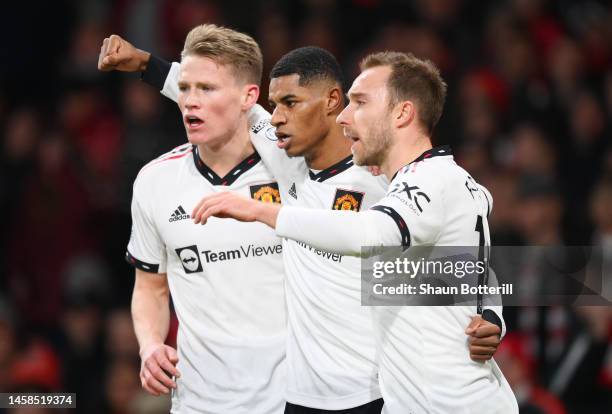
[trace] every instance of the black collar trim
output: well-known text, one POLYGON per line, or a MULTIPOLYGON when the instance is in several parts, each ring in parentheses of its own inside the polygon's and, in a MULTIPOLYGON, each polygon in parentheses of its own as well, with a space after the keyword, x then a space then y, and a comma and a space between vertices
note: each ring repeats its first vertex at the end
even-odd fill
POLYGON ((342 160, 335 164, 315 174, 310 169, 309 174, 311 179, 318 182, 322 182, 344 171, 353 166, 353 159, 352 155, 342 160))
POLYGON ((203 162, 199 155, 198 147, 194 144, 193 149, 194 164, 203 177, 207 179, 211 184, 221 186, 228 186, 235 182, 240 176, 253 167, 261 160, 261 158, 257 151, 250 155, 238 164, 223 177, 219 176, 203 162))
POLYGON ((393 181, 397 175, 402 169, 411 164, 417 162, 427 159, 440 156, 445 156, 452 155, 452 148, 448 145, 444 145, 442 146, 438 146, 430 149, 424 152, 418 157, 414 160, 399 169, 392 177, 391 181, 393 181))

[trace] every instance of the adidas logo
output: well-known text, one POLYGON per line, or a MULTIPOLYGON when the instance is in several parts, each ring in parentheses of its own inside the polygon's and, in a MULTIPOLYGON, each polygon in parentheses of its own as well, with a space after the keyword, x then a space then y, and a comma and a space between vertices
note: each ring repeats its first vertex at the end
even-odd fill
POLYGON ((170 215, 169 222, 179 221, 180 220, 189 219, 190 215, 186 213, 182 206, 178 205, 180 206, 170 215))
POLYGON ((288 192, 293 198, 297 200, 297 195, 295 183, 293 183, 288 192))

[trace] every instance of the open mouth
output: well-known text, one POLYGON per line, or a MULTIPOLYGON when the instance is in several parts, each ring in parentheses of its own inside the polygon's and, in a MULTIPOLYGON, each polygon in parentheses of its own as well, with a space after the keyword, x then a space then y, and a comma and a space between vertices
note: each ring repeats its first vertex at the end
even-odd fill
POLYGON ((203 125, 204 121, 200 118, 194 115, 185 115, 184 120, 189 129, 196 129, 203 125))
POLYGON ((276 134, 277 140, 277 147, 281 149, 285 149, 289 144, 291 139, 291 136, 282 132, 276 131, 275 136, 276 134))

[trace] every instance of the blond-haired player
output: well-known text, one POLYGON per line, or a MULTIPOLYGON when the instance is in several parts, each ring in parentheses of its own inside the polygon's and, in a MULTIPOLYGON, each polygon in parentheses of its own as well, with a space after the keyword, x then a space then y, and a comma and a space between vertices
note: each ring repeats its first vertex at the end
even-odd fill
POLYGON ((193 29, 186 38, 179 78, 179 104, 188 142, 148 163, 135 179, 132 206, 133 227, 126 258, 137 270, 131 310, 142 357, 141 379, 143 387, 152 394, 172 392, 172 413, 280 413, 284 410, 286 319, 280 239, 265 224, 218 220, 205 228, 194 225, 188 213, 203 195, 226 191, 261 200, 279 202, 278 186, 251 144, 248 126, 248 112, 258 99, 262 67, 261 52, 256 42, 247 35, 215 25, 202 25, 193 29), (169 325, 169 295, 179 318, 178 352, 164 344, 169 325))

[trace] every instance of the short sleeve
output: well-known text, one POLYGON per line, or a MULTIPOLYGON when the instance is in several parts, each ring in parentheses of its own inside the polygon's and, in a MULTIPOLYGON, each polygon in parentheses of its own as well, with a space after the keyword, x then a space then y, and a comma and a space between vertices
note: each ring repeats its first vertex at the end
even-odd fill
POLYGON ((165 247, 158 232, 150 211, 146 208, 146 204, 141 194, 138 178, 135 184, 131 208, 132 224, 131 234, 126 253, 126 260, 134 267, 141 270, 152 273, 166 273, 166 262, 165 247))

